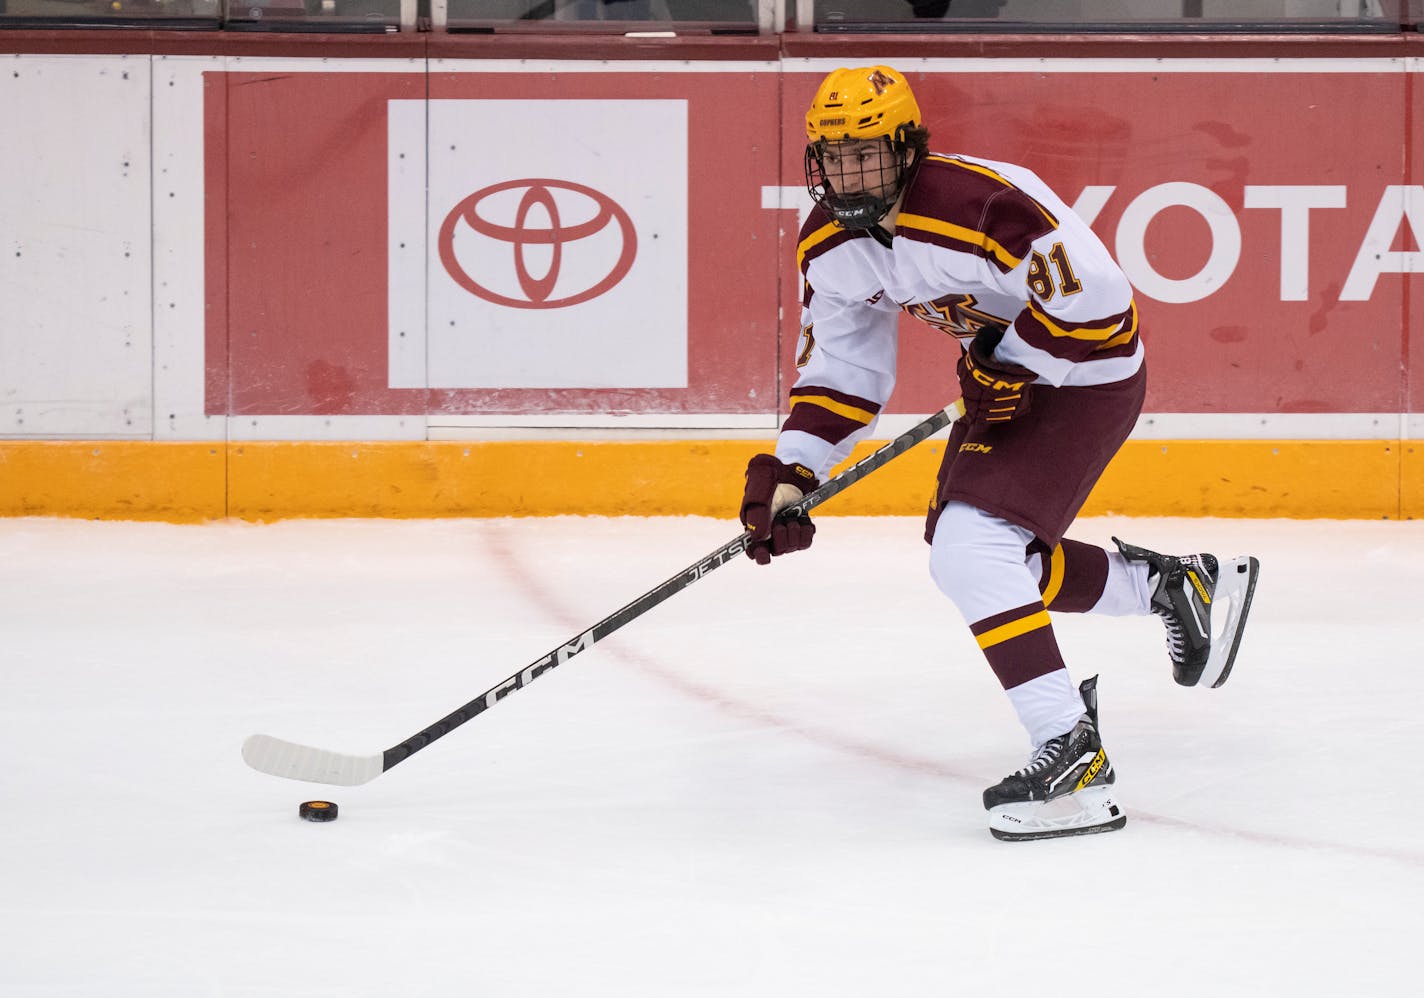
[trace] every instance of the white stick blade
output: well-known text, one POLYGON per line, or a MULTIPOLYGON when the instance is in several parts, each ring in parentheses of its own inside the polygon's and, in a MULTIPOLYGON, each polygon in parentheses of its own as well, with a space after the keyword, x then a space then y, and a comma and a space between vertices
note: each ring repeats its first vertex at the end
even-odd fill
POLYGON ((369 756, 349 755, 302 745, 262 734, 255 734, 246 739, 242 749, 243 760, 252 768, 267 774, 295 780, 339 786, 353 786, 366 783, 383 772, 384 754, 369 756))

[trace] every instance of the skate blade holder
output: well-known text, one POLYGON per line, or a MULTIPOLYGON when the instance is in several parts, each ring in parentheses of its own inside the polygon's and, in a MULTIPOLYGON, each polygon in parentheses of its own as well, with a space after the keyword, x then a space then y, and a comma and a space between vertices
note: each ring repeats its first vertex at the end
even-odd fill
POLYGON ((1092 787, 1046 802, 1026 802, 1001 805, 990 811, 990 831, 994 837, 1004 841, 1029 841, 1038 839, 1105 832, 1124 828, 1127 816, 1114 800, 1109 787, 1092 787))

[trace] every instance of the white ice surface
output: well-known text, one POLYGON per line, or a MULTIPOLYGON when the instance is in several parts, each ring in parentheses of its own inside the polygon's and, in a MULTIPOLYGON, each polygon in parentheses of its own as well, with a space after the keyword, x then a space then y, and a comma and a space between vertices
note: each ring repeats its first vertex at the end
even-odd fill
POLYGON ((262 776, 241 763, 242 739, 258 731, 345 752, 376 753, 431 723, 737 534, 731 521, 591 519, 171 525, 21 519, 0 522, 0 996, 1031 996, 1398 996, 1424 993, 1418 954, 1424 922, 1424 802, 1418 787, 1424 684, 1418 605, 1424 523, 1086 519, 1072 536, 1105 543, 1110 533, 1168 552, 1256 553, 1264 565, 1251 621, 1231 682, 1216 692, 1173 685, 1157 620, 1057 617, 1059 638, 1076 679, 1099 671, 1103 728, 1130 821, 1122 833, 1027 844, 1002 844, 988 835, 980 790, 1025 761, 1026 740, 965 627, 928 580, 918 520, 821 517, 816 548, 763 569, 740 558, 364 787, 333 789, 262 776), (336 799, 342 816, 327 826, 297 820, 299 801, 336 799))

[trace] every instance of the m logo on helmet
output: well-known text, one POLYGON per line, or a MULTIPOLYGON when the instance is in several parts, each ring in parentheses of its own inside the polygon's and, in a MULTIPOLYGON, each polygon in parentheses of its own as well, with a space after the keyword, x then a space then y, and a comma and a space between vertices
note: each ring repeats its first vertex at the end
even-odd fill
POLYGON ((883 96, 888 88, 894 84, 895 80, 879 70, 875 70, 868 78, 868 81, 871 85, 875 89, 877 96, 883 96))

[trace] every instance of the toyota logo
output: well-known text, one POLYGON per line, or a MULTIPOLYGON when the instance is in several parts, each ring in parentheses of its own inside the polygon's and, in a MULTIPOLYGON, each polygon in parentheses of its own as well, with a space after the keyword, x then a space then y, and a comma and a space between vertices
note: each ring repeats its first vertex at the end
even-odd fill
MULTIPOLYGON (((605 194, 583 184, 551 179, 520 179, 486 187, 459 201, 442 223, 438 240, 440 259, 451 278, 468 292, 490 303, 521 309, 551 309, 571 306, 596 298, 616 286, 629 272, 637 252, 636 234, 627 212, 605 194), (509 245, 521 298, 498 292, 480 283, 469 272, 468 265, 476 261, 457 259, 455 240, 462 224, 480 235, 509 245), (589 272, 605 274, 579 290, 565 289, 563 296, 551 299, 565 264, 565 250, 580 241, 597 235, 615 223, 618 228, 615 256, 608 267, 607 240, 598 241, 605 259, 589 261, 586 250, 577 269, 577 284, 587 284, 589 272), (480 211, 483 202, 503 192, 523 190, 512 218, 494 222, 480 211), (546 269, 542 274, 531 272, 526 260, 526 246, 551 246, 546 269), (547 218, 546 227, 530 226, 530 214, 537 209, 547 218), (556 199, 554 191, 568 192, 556 199)), ((512 198, 504 198, 506 214, 512 198)))

